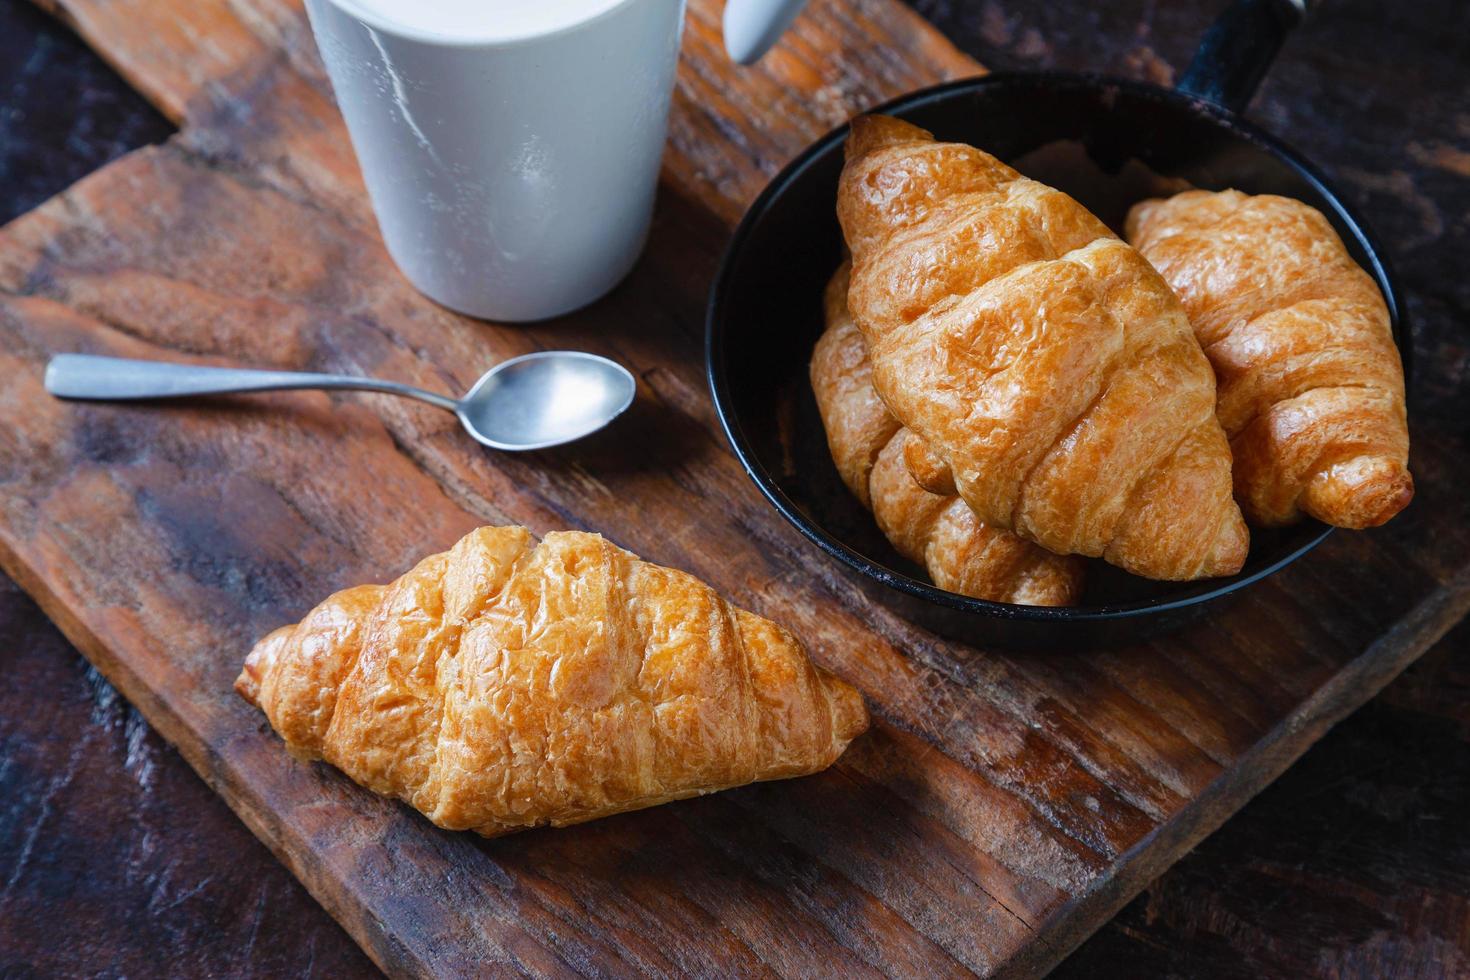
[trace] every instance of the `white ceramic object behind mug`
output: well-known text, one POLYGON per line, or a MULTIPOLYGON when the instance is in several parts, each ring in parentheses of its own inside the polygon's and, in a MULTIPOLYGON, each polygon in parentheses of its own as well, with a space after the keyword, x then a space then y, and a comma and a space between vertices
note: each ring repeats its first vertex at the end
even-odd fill
POLYGON ((307 10, 389 251, 408 279, 429 297, 457 311, 488 319, 523 321, 547 318, 581 307, 606 293, 626 275, 642 250, 652 212, 683 18, 682 0, 309 0, 307 10))

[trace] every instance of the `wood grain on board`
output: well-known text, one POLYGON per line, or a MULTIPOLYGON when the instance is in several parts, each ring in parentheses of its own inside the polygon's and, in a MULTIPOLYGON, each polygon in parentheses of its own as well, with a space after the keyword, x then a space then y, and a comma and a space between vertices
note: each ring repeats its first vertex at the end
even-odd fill
POLYGON ((702 378, 701 317, 706 288, 732 222, 769 175, 810 140, 860 107, 976 67, 905 10, 887 2, 816 4, 794 40, 753 71, 723 62, 714 3, 692 6, 659 213, 648 254, 627 284, 588 311, 542 325, 505 328, 464 320, 426 302, 404 283, 382 249, 300 10, 283 2, 64 2, 58 10, 184 129, 177 138, 119 160, 0 233, 0 397, 18 423, 0 433, 0 562, 389 972, 472 974, 496 963, 535 973, 722 969, 727 972, 1033 973, 1056 959, 1445 631, 1470 606, 1463 437, 1439 427, 1415 429, 1416 506, 1384 532, 1335 536, 1327 547, 1193 629, 1136 649, 1007 657, 941 641, 874 605, 764 504, 722 442, 702 378), (737 602, 793 626, 823 663, 864 688, 879 724, 829 773, 750 788, 564 830, 488 842, 438 831, 404 808, 361 791, 326 768, 295 763, 228 687, 251 640, 344 585, 388 578, 480 522, 597 529, 646 558, 694 571, 737 602), (62 405, 40 391, 41 364, 65 349, 377 374, 455 392, 496 359, 544 346, 581 347, 622 359, 641 377, 632 416, 583 446, 531 456, 490 455, 465 439, 447 414, 379 396, 296 393, 170 408, 62 405))

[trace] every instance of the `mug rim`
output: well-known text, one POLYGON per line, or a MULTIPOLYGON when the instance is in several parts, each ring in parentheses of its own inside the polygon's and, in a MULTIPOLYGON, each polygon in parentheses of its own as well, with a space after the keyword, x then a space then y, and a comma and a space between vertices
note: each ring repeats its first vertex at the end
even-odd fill
POLYGON ((366 8, 356 0, 315 0, 330 5, 370 30, 396 38, 428 46, 459 50, 474 49, 497 49, 532 45, 539 42, 555 40, 565 35, 594 26, 623 8, 641 0, 604 0, 605 4, 589 16, 545 30, 493 35, 452 35, 417 27, 392 20, 377 12, 366 8))
MULTIPOLYGON (((746 210, 720 261, 706 308, 706 374, 719 422, 743 470, 774 508, 819 549, 869 580, 935 605, 991 618, 1037 622, 1096 622, 1122 620, 1203 605, 1261 581, 1315 548, 1336 529, 1325 523, 1304 541, 1248 575, 1231 576, 1214 587, 1179 596, 1092 605, 1030 606, 982 599, 940 589, 861 554, 809 519, 767 472, 744 433, 734 406, 726 369, 723 316, 735 265, 759 218, 769 210, 772 202, 848 134, 850 121, 820 137, 782 168, 746 210)), ((909 111, 960 93, 1003 84, 1043 85, 1101 90, 1120 89, 1207 117, 1211 123, 1243 137, 1288 166, 1320 194, 1363 245, 1371 275, 1383 294, 1408 389, 1411 368, 1409 340, 1400 287, 1377 238, 1315 165, 1283 141, 1226 108, 1186 93, 1144 82, 1097 73, 1062 71, 1007 71, 955 80, 906 93, 860 113, 909 111)))

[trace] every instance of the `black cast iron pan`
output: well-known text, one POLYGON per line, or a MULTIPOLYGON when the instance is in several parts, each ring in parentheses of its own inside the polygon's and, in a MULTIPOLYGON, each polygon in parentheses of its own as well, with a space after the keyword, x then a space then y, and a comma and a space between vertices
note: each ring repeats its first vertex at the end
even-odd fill
MULTIPOLYGON (((716 407, 730 442, 747 472, 771 503, 808 538, 847 568, 871 595, 925 626, 968 641, 1013 648, 1076 647, 1133 642, 1180 625, 1226 597, 1303 557, 1332 531, 1313 521, 1275 532, 1254 531, 1247 565, 1234 577, 1189 583, 1143 581, 1094 561, 1081 605, 1057 608, 1027 607, 974 599, 937 589, 892 549, 840 481, 829 456, 806 373, 811 350, 822 329, 822 288, 840 260, 842 242, 834 208, 845 127, 826 135, 783 170, 752 205, 733 238, 713 286, 707 317, 707 369, 716 407)), ((1304 12, 1296 0, 1236 0, 1209 31, 1176 90, 1098 75, 1044 72, 998 73, 918 91, 876 108, 933 131, 940 139, 972 143, 1014 164, 1021 172, 1069 192, 1117 230, 1133 202, 1190 186, 1290 196, 1322 210, 1384 294, 1401 352, 1407 357, 1401 294, 1379 245, 1324 175, 1297 152, 1239 116, 1284 40, 1304 12)))

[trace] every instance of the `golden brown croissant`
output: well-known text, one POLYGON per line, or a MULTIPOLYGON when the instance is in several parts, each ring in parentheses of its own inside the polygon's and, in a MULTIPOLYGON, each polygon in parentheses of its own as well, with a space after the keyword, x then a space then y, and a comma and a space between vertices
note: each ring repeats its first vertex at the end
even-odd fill
POLYGON ((1076 556, 1058 556, 1009 532, 984 525, 953 491, 942 497, 921 487, 907 469, 903 456, 911 437, 886 408, 873 389, 865 342, 847 309, 849 266, 844 262, 830 282, 825 294, 826 329, 816 344, 810 366, 810 376, 833 459, 844 482, 873 514, 884 534, 902 555, 924 566, 938 588, 984 599, 1032 605, 1065 605, 1077 601, 1084 571, 1076 556))
POLYGON ((1355 263, 1325 217, 1305 203, 1277 196, 1191 190, 1168 199, 1142 202, 1129 213, 1126 234, 1179 294, 1218 377, 1218 414, 1233 447, 1236 496, 1250 521, 1271 527, 1296 521, 1303 511, 1329 524, 1354 528, 1380 525, 1404 508, 1412 497, 1403 373, 1386 306, 1372 279, 1355 263))
POLYGON ((487 527, 471 532, 446 553, 430 556, 391 585, 354 587, 331 596, 298 624, 272 632, 250 653, 235 689, 263 710, 294 755, 324 759, 367 788, 405 800, 440 826, 492 836, 538 825, 561 826, 747 783, 811 773, 830 765, 868 724, 862 698, 853 688, 812 664, 795 636, 765 619, 732 607, 693 576, 647 563, 588 532, 554 532, 538 543, 524 527, 487 527))
POLYGON ((1244 564, 1249 536, 1232 496, 1229 447, 1214 413, 1214 378, 1177 298, 1143 258, 1067 195, 1021 176, 998 160, 968 145, 936 142, 928 132, 889 117, 863 117, 854 121, 838 196, 838 213, 854 263, 848 303, 868 342, 875 387, 890 410, 922 440, 936 472, 915 474, 933 490, 950 482, 984 522, 1013 530, 1054 552, 1098 556, 1136 574, 1159 579, 1190 579, 1234 573, 1244 564))

